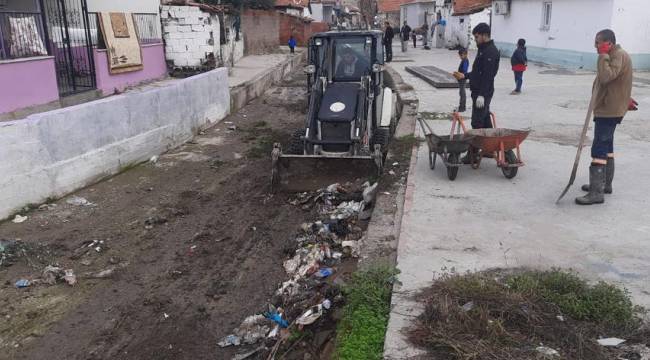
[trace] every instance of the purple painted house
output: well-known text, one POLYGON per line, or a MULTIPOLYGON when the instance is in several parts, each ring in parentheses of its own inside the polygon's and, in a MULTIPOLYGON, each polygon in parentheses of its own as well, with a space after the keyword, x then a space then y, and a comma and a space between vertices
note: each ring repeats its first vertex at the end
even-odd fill
POLYGON ((125 0, 0 0, 0 114, 11 112, 21 109, 54 102, 64 97, 89 91, 93 91, 103 95, 109 95, 139 83, 165 77, 167 72, 160 24, 158 0, 129 1, 125 0), (107 53, 98 19, 98 12, 110 12, 123 13, 133 17, 142 57, 142 69, 113 75, 110 71, 107 53))

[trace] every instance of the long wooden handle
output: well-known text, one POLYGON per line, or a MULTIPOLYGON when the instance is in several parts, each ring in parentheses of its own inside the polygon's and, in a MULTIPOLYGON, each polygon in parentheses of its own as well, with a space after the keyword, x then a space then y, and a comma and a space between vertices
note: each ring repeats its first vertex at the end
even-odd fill
POLYGON ((575 160, 570 179, 569 184, 570 186, 574 183, 576 176, 583 147, 586 140, 586 136, 592 116, 593 112, 593 103, 594 97, 593 93, 592 93, 587 114, 585 120, 579 142, 575 160))

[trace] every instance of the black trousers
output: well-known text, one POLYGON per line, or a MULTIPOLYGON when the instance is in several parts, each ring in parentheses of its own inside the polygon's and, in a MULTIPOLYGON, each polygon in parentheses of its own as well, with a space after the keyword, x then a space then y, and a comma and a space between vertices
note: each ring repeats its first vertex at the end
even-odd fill
POLYGON ((392 40, 388 41, 386 41, 384 45, 385 46, 386 62, 391 62, 392 60, 392 40))
POLYGON ((479 109, 476 105, 476 101, 478 97, 478 94, 472 94, 472 116, 471 125, 473 129, 492 128, 492 124, 490 114, 490 104, 493 97, 484 97, 484 107, 479 109))

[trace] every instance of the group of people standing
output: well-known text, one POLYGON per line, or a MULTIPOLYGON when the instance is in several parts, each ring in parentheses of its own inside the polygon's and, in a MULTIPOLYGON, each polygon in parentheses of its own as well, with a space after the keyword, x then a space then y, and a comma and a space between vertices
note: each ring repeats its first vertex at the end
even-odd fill
MULTIPOLYGON (((594 133, 591 151, 592 160, 589 170, 589 183, 581 187, 587 194, 574 200, 580 205, 600 204, 604 202, 604 194, 611 194, 615 168, 614 153, 614 132, 628 111, 637 109, 638 104, 631 97, 633 70, 631 58, 616 42, 616 36, 612 30, 606 29, 596 33, 595 46, 598 55, 596 79, 593 84, 590 106, 593 111, 594 133)), ((458 69, 453 74, 459 83, 460 102, 458 108, 459 113, 466 111, 466 86, 468 80, 472 105, 471 124, 472 128, 492 128, 490 108, 495 89, 494 80, 499 70, 499 64, 501 55, 491 38, 491 30, 488 24, 480 23, 472 31, 477 47, 477 53, 470 71, 467 49, 461 48, 458 53, 461 60, 458 69)), ((511 57, 511 67, 514 74, 515 88, 510 94, 517 95, 522 93, 523 75, 527 68, 528 62, 525 39, 519 39, 511 57)), ((394 33, 388 21, 385 39, 387 61, 392 61, 392 40, 394 33)), ((403 49, 413 30, 405 22, 400 32, 403 49)), ((467 157, 466 162, 472 160, 467 157)))

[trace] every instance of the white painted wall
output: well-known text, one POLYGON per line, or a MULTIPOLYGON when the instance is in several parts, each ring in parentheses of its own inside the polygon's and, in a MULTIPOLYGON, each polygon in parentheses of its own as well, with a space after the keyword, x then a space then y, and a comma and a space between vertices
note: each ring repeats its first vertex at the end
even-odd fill
POLYGON ((163 37, 165 41, 165 51, 166 59, 172 63, 176 67, 198 67, 204 65, 208 60, 211 54, 217 58, 219 54, 215 54, 215 43, 219 43, 219 33, 215 35, 211 23, 210 14, 202 12, 198 7, 190 6, 170 6, 164 5, 161 10, 161 14, 163 29, 163 37))
POLYGON ((646 0, 614 0, 612 24, 611 27, 615 32, 617 36, 617 41, 629 52, 633 54, 650 54, 650 1, 646 0))
POLYGON ((106 12, 110 11, 121 12, 144 13, 159 13, 160 0, 87 0, 88 10, 90 12, 106 12))
MULTIPOLYGON (((614 0, 553 0, 551 25, 549 31, 541 30, 542 18, 542 6, 543 0, 513 0, 511 4, 510 15, 492 15, 492 32, 494 40, 498 42, 516 43, 519 38, 525 38, 528 46, 585 52, 593 52, 594 35, 600 30, 611 26, 612 22, 612 10, 614 0)), ((638 0, 646 3, 645 19, 649 18, 648 0, 638 0)), ((637 0, 625 0, 631 2, 636 2, 637 0)))
MULTIPOLYGON (((323 4, 317 3, 319 4, 313 3, 315 4, 311 4, 312 16, 312 18, 316 21, 320 22, 324 21, 323 15, 323 4)), ((328 19, 329 22, 332 19, 328 19)))

